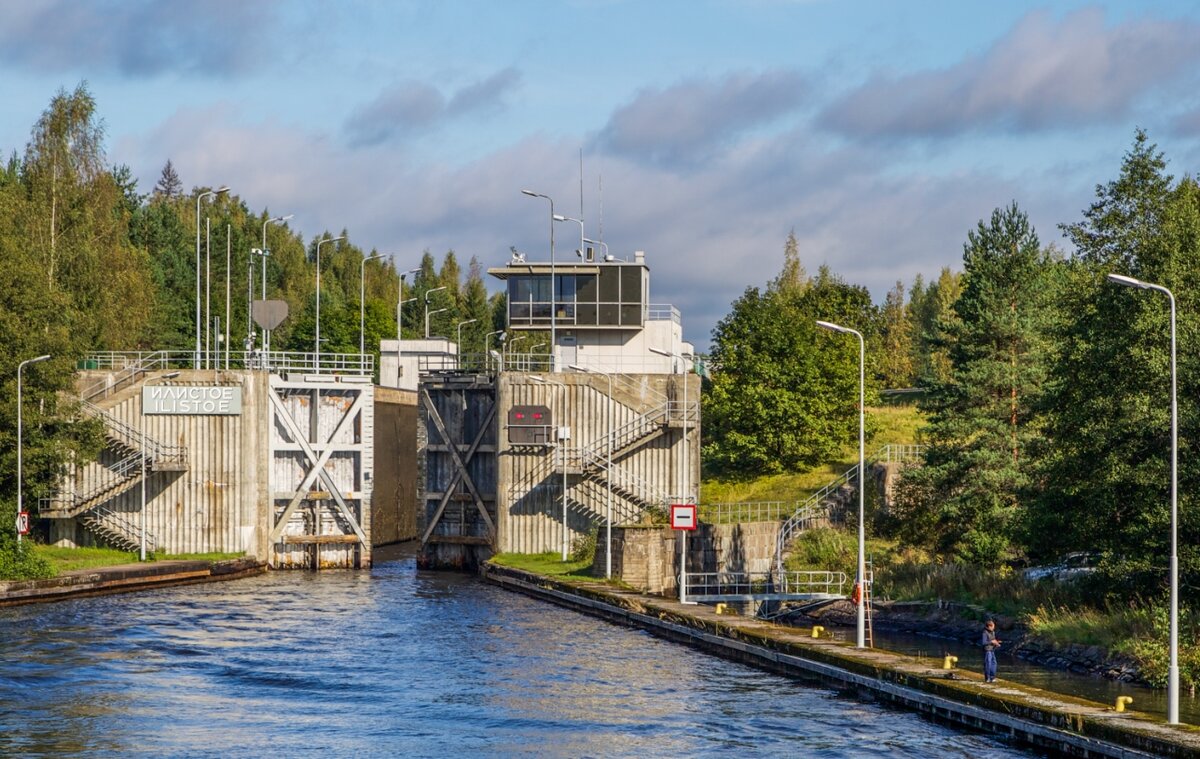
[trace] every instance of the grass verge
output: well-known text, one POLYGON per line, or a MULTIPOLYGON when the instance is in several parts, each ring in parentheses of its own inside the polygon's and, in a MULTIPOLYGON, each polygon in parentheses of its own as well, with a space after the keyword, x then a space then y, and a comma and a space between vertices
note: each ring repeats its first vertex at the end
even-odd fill
POLYGON ((576 579, 594 580, 591 571, 592 562, 591 558, 562 562, 560 554, 551 552, 536 554, 526 554, 504 553, 494 555, 491 560, 495 564, 510 567, 548 576, 576 579))

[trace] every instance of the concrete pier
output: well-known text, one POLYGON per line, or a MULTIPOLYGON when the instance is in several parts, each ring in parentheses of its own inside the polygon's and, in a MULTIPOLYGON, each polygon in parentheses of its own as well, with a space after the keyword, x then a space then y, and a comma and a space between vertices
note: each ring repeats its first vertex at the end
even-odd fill
POLYGON ((936 669, 915 658, 878 649, 860 649, 827 637, 813 639, 811 630, 781 626, 753 618, 718 615, 713 607, 680 604, 673 600, 639 594, 599 582, 569 582, 489 563, 480 568, 484 580, 616 623, 645 629, 653 634, 764 669, 820 683, 838 690, 917 711, 937 720, 1003 735, 1056 754, 1093 757, 1200 757, 1200 728, 1189 725, 1170 726, 1154 717, 1136 712, 1117 713, 1113 707, 1004 681, 985 685, 977 672, 936 669))
POLYGON ((266 572, 266 563, 252 558, 241 558, 218 561, 192 560, 173 560, 121 565, 65 572, 53 578, 17 581, 0 581, 0 607, 62 600, 176 585, 237 579, 266 572))

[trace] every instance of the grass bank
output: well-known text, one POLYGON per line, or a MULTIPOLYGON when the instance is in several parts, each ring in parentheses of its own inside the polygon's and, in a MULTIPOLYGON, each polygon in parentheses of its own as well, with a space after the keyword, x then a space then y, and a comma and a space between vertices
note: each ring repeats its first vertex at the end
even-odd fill
MULTIPOLYGON (((34 545, 34 551, 50 565, 55 575, 69 571, 82 570, 135 563, 139 561, 138 552, 127 552, 109 548, 91 547, 69 548, 41 545, 34 545)), ((245 553, 212 553, 172 554, 151 554, 148 558, 152 560, 194 560, 217 561, 242 557, 245 553)))

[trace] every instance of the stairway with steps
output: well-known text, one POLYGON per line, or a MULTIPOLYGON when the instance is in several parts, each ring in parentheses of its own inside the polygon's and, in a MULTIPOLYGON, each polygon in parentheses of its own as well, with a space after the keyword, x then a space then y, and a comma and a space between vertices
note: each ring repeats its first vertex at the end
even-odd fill
POLYGON ((103 423, 106 446, 99 459, 77 467, 73 473, 61 481, 58 495, 40 501, 39 516, 54 519, 75 519, 103 543, 127 550, 135 550, 140 543, 140 531, 125 515, 107 506, 115 499, 140 483, 144 474, 148 477, 157 472, 182 472, 187 470, 187 449, 182 446, 167 445, 120 420, 104 409, 83 398, 79 405, 84 414, 103 423))

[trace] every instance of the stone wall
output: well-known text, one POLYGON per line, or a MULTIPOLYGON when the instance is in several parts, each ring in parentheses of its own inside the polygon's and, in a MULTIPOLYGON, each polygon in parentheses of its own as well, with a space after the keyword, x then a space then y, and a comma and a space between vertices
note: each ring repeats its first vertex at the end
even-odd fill
MULTIPOLYGON (((780 522, 758 522, 752 523, 717 525, 702 524, 688 535, 689 572, 767 572, 772 570, 780 522)), ((669 594, 676 593, 678 575, 679 533, 665 526, 643 527, 635 526, 613 527, 613 575, 632 587, 643 592, 669 594)), ((592 572, 603 577, 606 565, 605 529, 601 527, 592 572)))

